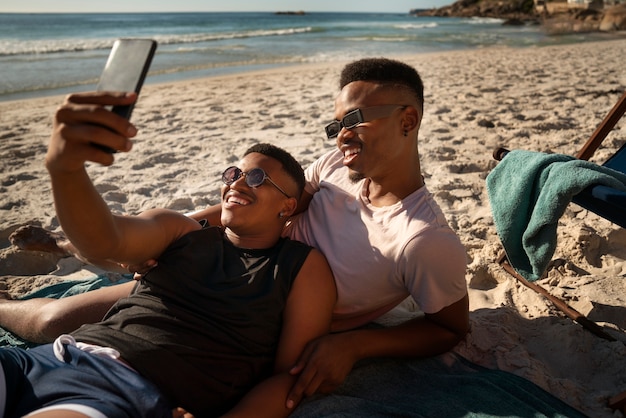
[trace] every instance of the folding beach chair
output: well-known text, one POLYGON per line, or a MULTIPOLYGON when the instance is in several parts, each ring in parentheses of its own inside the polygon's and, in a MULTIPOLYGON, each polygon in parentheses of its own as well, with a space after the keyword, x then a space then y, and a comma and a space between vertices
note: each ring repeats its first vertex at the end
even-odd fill
MULTIPOLYGON (((597 185, 584 190, 573 198, 573 202, 586 209, 626 229, 626 193, 624 192, 601 185, 597 185)), ((623 115, 626 111, 626 91, 620 99, 576 156, 577 159, 587 160, 591 157, 604 139, 623 115)), ((621 172, 626 174, 626 143, 602 165, 621 172)))
MULTIPOLYGON (((572 202, 626 229, 626 192, 603 185, 591 185, 572 197, 572 202)), ((547 298, 556 308, 594 334, 611 341, 616 340, 594 322, 590 320, 563 301, 551 294, 537 283, 529 281, 516 270, 509 261, 505 252, 503 250, 497 261, 507 272, 523 284, 547 298)), ((626 111, 626 91, 621 97, 581 149, 574 157, 580 160, 587 160, 592 157, 603 141, 626 111)), ((626 174, 626 143, 601 166, 607 167, 626 174)), ((619 410, 626 415, 626 391, 610 399, 609 404, 611 408, 619 410)), ((493 156, 496 160, 501 161, 509 151, 502 147, 494 151, 493 156)))

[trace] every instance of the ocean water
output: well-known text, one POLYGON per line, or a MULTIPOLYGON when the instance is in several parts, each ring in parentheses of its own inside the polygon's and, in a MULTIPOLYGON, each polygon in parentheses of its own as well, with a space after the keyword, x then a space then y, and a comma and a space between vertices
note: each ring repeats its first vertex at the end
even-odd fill
POLYGON ((499 19, 413 17, 407 14, 333 13, 308 13, 304 15, 279 15, 272 13, 150 13, 146 14, 0 14, 0 100, 10 100, 94 89, 113 41, 121 37, 147 37, 157 40, 159 45, 146 83, 160 82, 233 73, 291 64, 329 62, 340 59, 354 59, 366 56, 385 56, 473 48, 496 45, 518 47, 590 40, 590 36, 577 35, 552 37, 544 34, 539 26, 505 27, 499 19))

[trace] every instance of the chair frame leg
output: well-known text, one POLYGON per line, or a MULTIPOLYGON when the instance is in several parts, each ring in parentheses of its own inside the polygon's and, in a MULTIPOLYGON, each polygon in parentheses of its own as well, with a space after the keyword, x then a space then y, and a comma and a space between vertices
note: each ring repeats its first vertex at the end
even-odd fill
POLYGON ((618 101, 597 128, 575 157, 582 160, 589 160, 593 155, 602 142, 620 119, 626 112, 626 90, 618 101))
POLYGON ((504 250, 496 261, 504 268, 504 270, 525 286, 540 294, 550 301, 554 306, 568 317, 582 326, 597 336, 610 341, 616 341, 616 339, 609 334, 600 326, 570 306, 566 302, 551 294, 544 288, 538 284, 529 281, 519 274, 509 263, 504 250))

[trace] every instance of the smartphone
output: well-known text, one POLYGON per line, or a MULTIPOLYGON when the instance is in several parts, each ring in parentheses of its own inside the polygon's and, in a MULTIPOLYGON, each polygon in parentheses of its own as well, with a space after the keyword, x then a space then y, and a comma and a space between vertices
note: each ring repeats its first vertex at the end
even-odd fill
MULTIPOLYGON (((157 42, 151 39, 126 38, 116 40, 112 48, 105 66, 101 74, 96 90, 99 91, 122 91, 129 92, 133 91, 139 94, 157 47, 157 42)), ((110 109, 115 113, 128 119, 130 118, 135 104, 124 106, 114 106, 110 109)), ((92 145, 111 153, 115 152, 114 149, 96 144, 92 145)))

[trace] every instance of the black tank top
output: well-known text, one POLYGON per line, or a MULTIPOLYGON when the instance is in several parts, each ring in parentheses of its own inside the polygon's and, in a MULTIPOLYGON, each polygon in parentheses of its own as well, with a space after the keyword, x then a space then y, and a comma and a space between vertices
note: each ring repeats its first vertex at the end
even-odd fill
POLYGON ((274 247, 267 249, 239 249, 225 239, 221 230, 214 226, 186 235, 171 245, 158 260, 158 266, 147 274, 130 297, 120 300, 99 324, 87 324, 72 333, 77 340, 115 348, 121 353, 122 358, 141 374, 156 384, 175 406, 181 406, 198 417, 217 416, 228 410, 254 385, 271 374, 282 324, 282 314, 290 288, 311 248, 299 242, 283 238, 274 247))

